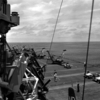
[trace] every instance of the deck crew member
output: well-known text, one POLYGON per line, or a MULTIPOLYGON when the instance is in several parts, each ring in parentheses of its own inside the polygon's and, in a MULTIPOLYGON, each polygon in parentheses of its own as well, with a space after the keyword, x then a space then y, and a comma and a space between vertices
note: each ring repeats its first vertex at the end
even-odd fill
POLYGON ((58 71, 54 70, 54 76, 53 74, 54 78, 54 82, 57 82, 57 72, 58 71))

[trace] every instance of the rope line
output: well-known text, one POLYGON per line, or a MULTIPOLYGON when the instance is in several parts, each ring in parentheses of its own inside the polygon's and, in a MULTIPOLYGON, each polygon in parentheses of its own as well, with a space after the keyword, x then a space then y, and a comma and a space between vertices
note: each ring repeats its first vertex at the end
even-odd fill
POLYGON ((63 2, 63 0, 61 2, 61 3, 57 17, 56 23, 54 29, 52 39, 50 44, 49 53, 51 50, 52 45, 54 37, 54 36, 56 29, 58 21, 59 16, 63 2))
MULTIPOLYGON (((63 2, 63 0, 62 0, 60 6, 58 13, 57 18, 54 29, 53 34, 50 45, 49 51, 50 53, 51 49, 54 37, 57 25, 59 16, 63 2)), ((46 63, 46 65, 48 61, 47 59, 46 63)))
MULTIPOLYGON (((90 19, 90 23, 89 33, 88 40, 87 48, 86 59, 86 64, 84 65, 85 69, 84 75, 86 75, 87 68, 88 58, 89 52, 90 40, 91 32, 92 22, 93 14, 94 4, 94 0, 92 0, 91 15, 90 19)), ((82 95, 82 100, 84 100, 84 96, 85 88, 86 78, 84 77, 83 92, 82 95)))

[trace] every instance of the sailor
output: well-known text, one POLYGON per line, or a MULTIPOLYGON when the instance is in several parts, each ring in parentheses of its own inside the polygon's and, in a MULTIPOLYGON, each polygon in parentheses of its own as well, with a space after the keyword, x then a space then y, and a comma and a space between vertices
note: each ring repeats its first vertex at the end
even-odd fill
POLYGON ((84 62, 84 67, 86 67, 86 62, 84 62))
POLYGON ((77 86, 77 92, 80 92, 80 85, 78 81, 77 86))
POLYGON ((54 78, 54 82, 57 82, 57 72, 58 71, 54 70, 54 76, 53 74, 54 78))

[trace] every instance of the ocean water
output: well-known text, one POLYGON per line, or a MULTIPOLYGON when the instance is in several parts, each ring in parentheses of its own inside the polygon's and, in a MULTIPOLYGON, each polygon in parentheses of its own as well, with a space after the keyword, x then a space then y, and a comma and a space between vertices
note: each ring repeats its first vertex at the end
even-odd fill
MULTIPOLYGON (((67 58, 64 60, 69 61, 74 64, 82 62, 82 63, 86 61, 87 45, 87 43, 85 42, 58 42, 60 43, 56 42, 58 43, 53 43, 51 47, 51 50, 52 54, 57 55, 61 55, 61 54, 65 48, 67 51, 65 53, 64 58, 67 58)), ((94 65, 98 65, 99 67, 100 61, 100 42, 91 42, 90 45, 89 50, 88 63, 94 65)), ((9 43, 10 47, 21 48, 22 46, 26 46, 26 48, 35 48, 33 49, 37 52, 42 50, 42 48, 46 48, 44 49, 49 50, 50 48, 50 43, 9 43)))

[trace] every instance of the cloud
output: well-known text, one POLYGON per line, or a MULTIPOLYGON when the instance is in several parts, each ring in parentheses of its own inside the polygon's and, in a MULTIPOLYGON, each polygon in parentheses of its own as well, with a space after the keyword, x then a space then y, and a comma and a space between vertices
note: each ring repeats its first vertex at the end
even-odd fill
MULTIPOLYGON (((49 42, 51 41, 57 17, 61 2, 61 0, 20 0, 8 0, 8 4, 9 2, 11 5, 11 11, 16 11, 19 13, 20 19, 20 25, 11 29, 7 35, 8 36, 7 38, 8 42, 13 42, 17 41, 24 42, 46 42, 48 41, 49 42)), ((61 42, 66 41, 87 41, 88 32, 89 28, 90 20, 91 9, 92 1, 90 0, 64 0, 62 6, 62 7, 58 21, 55 33, 54 40, 55 41, 61 42)), ((100 1, 98 0, 96 0, 94 4, 93 26, 92 31, 93 37, 92 35, 92 40, 99 40, 100 36, 99 38, 100 14, 100 1)))

